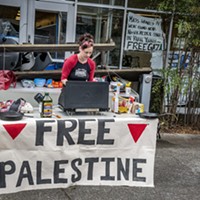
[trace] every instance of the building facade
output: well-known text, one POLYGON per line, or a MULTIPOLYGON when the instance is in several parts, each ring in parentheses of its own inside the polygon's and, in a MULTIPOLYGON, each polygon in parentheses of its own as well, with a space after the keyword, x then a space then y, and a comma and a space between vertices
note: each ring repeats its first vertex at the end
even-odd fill
MULTIPOLYGON (((74 43, 81 34, 88 32, 94 35, 95 43, 105 43, 111 40, 115 41, 116 47, 114 50, 106 52, 101 52, 95 59, 98 66, 103 66, 105 65, 111 68, 133 68, 152 67, 152 58, 156 57, 154 56, 151 51, 134 50, 134 51, 125 49, 128 15, 129 13, 133 13, 143 17, 147 17, 157 19, 162 18, 163 13, 152 9, 153 7, 151 0, 140 1, 138 0, 133 1, 131 0, 0 0, 0 34, 15 38, 20 44, 24 43, 41 44, 55 44, 74 43)), ((163 56, 162 52, 168 48, 165 42, 170 39, 170 20, 165 25, 165 27, 169 27, 167 30, 163 30, 163 46, 158 53, 156 52, 157 57, 162 58, 163 56)), ((53 58, 58 58, 63 59, 68 56, 71 52, 54 52, 56 53, 51 53, 53 58)), ((155 60, 161 68, 162 63, 162 59, 155 60)), ((98 51, 93 53, 97 55, 98 51)), ((163 27, 163 23, 162 21, 161 27, 163 27)))

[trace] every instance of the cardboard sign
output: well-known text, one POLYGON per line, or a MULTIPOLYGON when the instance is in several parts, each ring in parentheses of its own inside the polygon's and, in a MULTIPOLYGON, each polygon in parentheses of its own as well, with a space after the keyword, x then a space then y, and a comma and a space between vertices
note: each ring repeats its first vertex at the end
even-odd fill
POLYGON ((142 17, 142 16, 134 14, 130 12, 128 13, 127 24, 126 35, 125 46, 125 50, 149 51, 159 51, 163 50, 163 35, 161 27, 162 20, 161 19, 153 18, 142 17))

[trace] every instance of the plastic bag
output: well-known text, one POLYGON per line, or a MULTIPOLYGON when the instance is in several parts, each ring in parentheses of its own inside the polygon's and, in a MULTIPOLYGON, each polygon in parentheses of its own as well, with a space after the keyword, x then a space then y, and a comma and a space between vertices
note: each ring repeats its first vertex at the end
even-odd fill
POLYGON ((16 77, 13 71, 9 70, 0 70, 0 90, 7 90, 12 84, 14 88, 15 86, 16 88, 16 77))

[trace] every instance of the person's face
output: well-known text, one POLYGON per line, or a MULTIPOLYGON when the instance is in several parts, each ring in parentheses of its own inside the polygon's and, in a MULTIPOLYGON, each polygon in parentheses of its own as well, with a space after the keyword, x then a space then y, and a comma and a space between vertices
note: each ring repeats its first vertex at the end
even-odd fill
POLYGON ((93 47, 89 47, 85 49, 80 48, 79 50, 82 57, 86 59, 87 59, 92 55, 93 51, 93 47))

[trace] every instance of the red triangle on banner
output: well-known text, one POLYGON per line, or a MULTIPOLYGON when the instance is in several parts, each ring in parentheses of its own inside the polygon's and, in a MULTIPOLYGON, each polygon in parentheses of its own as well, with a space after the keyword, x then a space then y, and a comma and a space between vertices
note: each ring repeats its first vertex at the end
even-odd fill
POLYGON ((6 124, 3 125, 6 130, 12 138, 14 140, 21 132, 26 125, 27 124, 7 124, 5 125, 6 124))
POLYGON ((147 125, 148 124, 128 124, 129 129, 132 136, 135 142, 139 141, 138 140, 142 134, 147 125))

